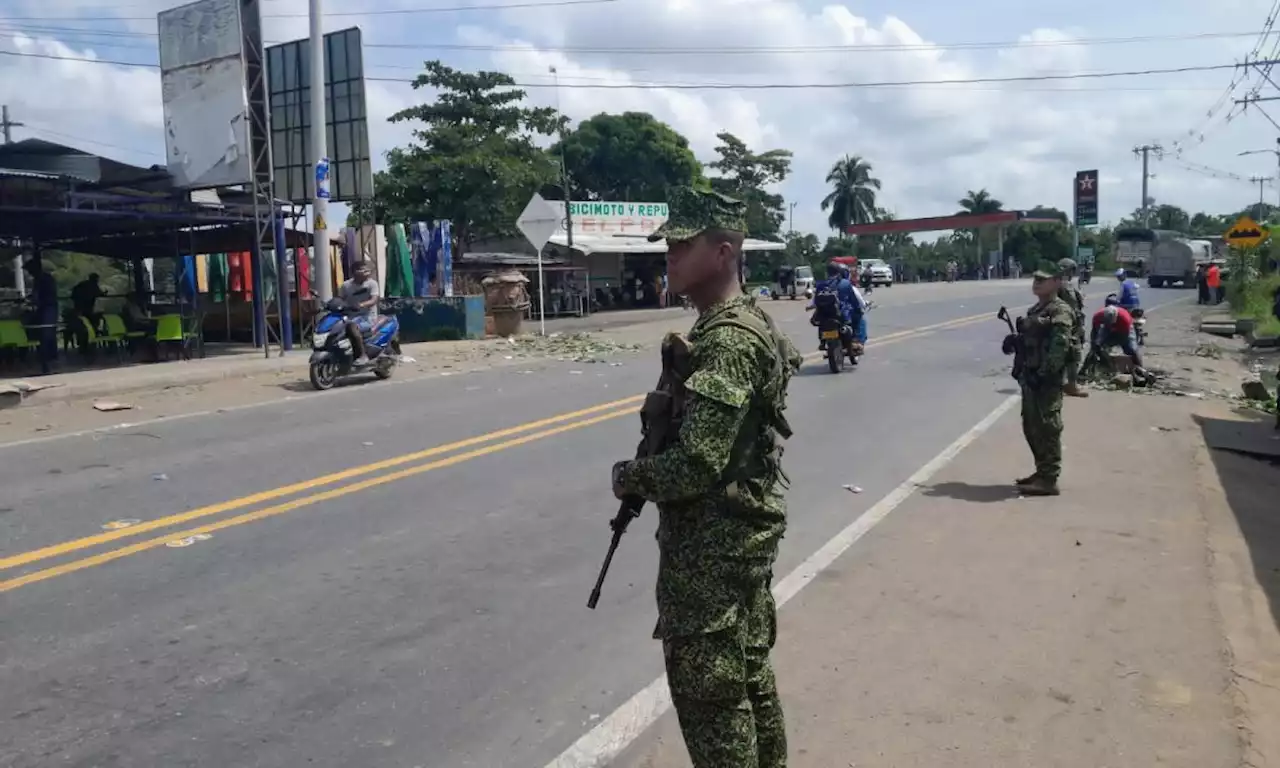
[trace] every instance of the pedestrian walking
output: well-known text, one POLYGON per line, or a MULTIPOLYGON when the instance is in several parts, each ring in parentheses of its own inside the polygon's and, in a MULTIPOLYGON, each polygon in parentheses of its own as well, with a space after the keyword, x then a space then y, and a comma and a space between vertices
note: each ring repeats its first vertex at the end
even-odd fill
POLYGON ((1038 302, 1026 312, 1022 341, 1025 356, 1020 378, 1022 405, 1021 411, 1023 431, 1035 463, 1035 472, 1030 476, 1016 480, 1015 484, 1024 495, 1055 496, 1059 494, 1058 482, 1062 468, 1062 412, 1065 368, 1069 359, 1074 320, 1073 310, 1059 295, 1062 271, 1060 267, 1051 264, 1034 271, 1032 289, 1038 302))
POLYGON ((1206 305, 1210 304, 1210 293, 1207 278, 1207 273, 1206 264, 1202 263, 1196 265, 1196 272, 1195 276, 1197 289, 1198 299, 1197 303, 1201 305, 1206 305))
POLYGON ((649 239, 667 239, 670 290, 689 298, 700 313, 689 334, 691 370, 684 379, 677 440, 658 455, 615 464, 612 480, 616 497, 640 497, 659 506, 658 622, 653 636, 663 642, 667 679, 678 720, 694 768, 782 768, 787 762, 786 730, 769 655, 776 639, 776 607, 770 588, 779 543, 787 525, 779 444, 792 433, 783 414, 788 382, 800 363, 800 353, 743 290, 741 266, 745 224, 745 204, 715 193, 682 187, 669 192, 669 218, 649 239))

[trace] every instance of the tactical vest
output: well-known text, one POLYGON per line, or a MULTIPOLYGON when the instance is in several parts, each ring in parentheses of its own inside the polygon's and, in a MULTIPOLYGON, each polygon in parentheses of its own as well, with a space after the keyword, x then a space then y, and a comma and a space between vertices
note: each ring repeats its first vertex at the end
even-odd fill
POLYGON ((762 476, 769 478, 765 485, 779 484, 784 488, 789 487, 789 479, 781 467, 784 441, 792 436, 793 431, 784 413, 786 392, 790 380, 801 361, 789 339, 777 328, 770 316, 750 305, 731 309, 700 330, 704 333, 720 327, 732 327, 748 332, 773 352, 773 363, 767 383, 761 391, 754 393, 722 479, 728 499, 737 500, 739 482, 762 476))

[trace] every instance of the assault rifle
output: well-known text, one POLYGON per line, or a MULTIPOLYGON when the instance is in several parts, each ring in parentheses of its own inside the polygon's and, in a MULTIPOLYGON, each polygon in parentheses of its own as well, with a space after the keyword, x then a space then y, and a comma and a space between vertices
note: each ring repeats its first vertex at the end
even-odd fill
MULTIPOLYGON (((685 336, 671 332, 664 340, 662 346, 662 371, 656 388, 647 394, 640 412, 642 433, 642 438, 636 452, 637 459, 658 455, 677 437, 684 408, 685 392, 683 383, 688 375, 691 347, 685 336)), ((594 610, 601 595, 602 586, 621 539, 630 523, 640 515, 645 503, 644 498, 628 496, 622 499, 617 513, 609 524, 613 532, 611 541, 594 587, 590 594, 587 607, 594 610)))
POLYGON ((997 314, 997 319, 1004 321, 1007 325, 1009 331, 1002 343, 1002 352, 1007 355, 1013 355, 1012 377, 1016 379, 1020 379, 1024 369, 1026 352, 1025 345, 1025 317, 1018 317, 1015 321, 1010 315, 1006 307, 1002 305, 997 314))

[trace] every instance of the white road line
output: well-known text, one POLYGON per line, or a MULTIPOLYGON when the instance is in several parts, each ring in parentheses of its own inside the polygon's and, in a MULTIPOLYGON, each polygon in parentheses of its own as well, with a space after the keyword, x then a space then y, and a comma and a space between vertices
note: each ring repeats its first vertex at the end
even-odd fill
MULTIPOLYGON (((775 585, 773 591, 779 607, 786 603, 899 506, 987 430, 1019 401, 1021 397, 1014 395, 1005 400, 995 409, 824 545, 775 585)), ((665 677, 659 677, 622 705, 547 765, 546 768, 601 768, 614 759, 670 708, 671 700, 665 677)))

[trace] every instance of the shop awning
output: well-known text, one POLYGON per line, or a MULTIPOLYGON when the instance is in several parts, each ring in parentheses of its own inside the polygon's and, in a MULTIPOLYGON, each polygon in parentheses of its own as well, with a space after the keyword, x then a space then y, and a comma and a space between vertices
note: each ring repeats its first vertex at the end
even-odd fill
MULTIPOLYGON (((607 235, 588 235, 575 233, 573 240, 573 249, 588 255, 594 253, 657 254, 665 254, 667 250, 666 243, 662 241, 650 243, 645 236, 607 235)), ((743 250, 754 252, 785 249, 785 243, 748 239, 743 244, 743 250)), ((549 243, 562 247, 569 246, 565 233, 556 233, 550 238, 549 243)))

